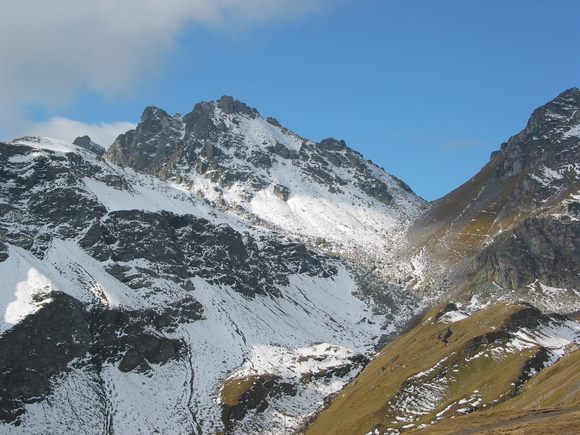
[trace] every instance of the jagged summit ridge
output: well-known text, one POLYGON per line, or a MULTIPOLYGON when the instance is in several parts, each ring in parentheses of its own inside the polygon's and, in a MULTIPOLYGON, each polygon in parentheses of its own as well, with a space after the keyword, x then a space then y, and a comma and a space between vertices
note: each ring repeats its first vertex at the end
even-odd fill
POLYGON ((109 149, 106 157, 111 162, 184 185, 189 190, 217 205, 260 220, 284 231, 349 247, 349 251, 360 250, 362 244, 374 243, 382 249, 388 247, 387 239, 394 240, 404 227, 423 210, 425 203, 405 184, 366 159, 343 141, 331 138, 316 142, 302 137, 284 127, 275 119, 262 117, 257 110, 231 97, 223 97, 216 101, 197 103, 189 114, 169 115, 160 108, 146 107, 138 127, 119 136, 109 149))

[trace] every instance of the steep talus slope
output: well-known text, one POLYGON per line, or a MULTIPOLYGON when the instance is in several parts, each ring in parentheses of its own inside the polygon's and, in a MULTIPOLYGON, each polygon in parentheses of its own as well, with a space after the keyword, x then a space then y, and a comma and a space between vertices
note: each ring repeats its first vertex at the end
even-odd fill
MULTIPOLYGON (((518 406, 535 391, 542 390, 542 383, 551 376, 547 368, 563 357, 561 367, 570 357, 576 359, 580 342, 580 324, 558 315, 544 315, 536 309, 523 304, 496 305, 470 314, 470 306, 460 307, 450 305, 433 309, 426 313, 417 326, 384 348, 370 363, 360 375, 336 396, 331 403, 306 430, 307 434, 392 434, 430 427, 438 422, 468 414, 478 415, 478 411, 488 409, 500 409, 501 404, 518 406)), ((562 379, 567 382, 566 393, 554 395, 554 405, 570 405, 568 393, 575 394, 574 380, 562 379)), ((551 403, 546 396, 544 404, 551 403)))
MULTIPOLYGON (((401 182, 385 173, 340 141, 326 140, 318 144, 301 138, 229 97, 216 102, 198 104, 190 115, 171 117, 155 107, 147 109, 138 128, 120 136, 103 159, 101 148, 87 137, 78 138, 73 145, 45 138, 27 137, 0 146, 0 311, 5 314, 0 325, 1 428, 12 433, 48 432, 93 433, 133 432, 152 433, 279 432, 296 427, 363 368, 378 342, 400 330, 421 308, 423 303, 404 291, 398 280, 374 279, 367 271, 389 259, 402 243, 402 233, 425 204, 401 182), (391 253, 387 256, 366 255, 373 245, 391 253)), ((409 273, 405 266, 391 268, 395 277, 409 273)))
POLYGON ((513 292, 512 299, 519 298, 538 304, 543 308, 560 310, 579 306, 580 275, 577 268, 580 257, 580 143, 580 90, 574 88, 564 92, 552 101, 534 111, 525 129, 502 145, 501 150, 493 153, 490 162, 475 176, 463 185, 434 203, 428 212, 415 224, 411 234, 416 252, 422 251, 422 258, 430 258, 430 276, 425 279, 424 285, 450 291, 460 289, 468 294, 476 293, 487 298, 497 297, 513 292))

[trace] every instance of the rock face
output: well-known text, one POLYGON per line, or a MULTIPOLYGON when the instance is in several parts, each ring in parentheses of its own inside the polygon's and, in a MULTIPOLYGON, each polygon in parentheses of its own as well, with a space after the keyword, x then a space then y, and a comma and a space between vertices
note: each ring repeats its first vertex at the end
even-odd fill
POLYGON ((152 365, 163 364, 179 358, 184 346, 182 341, 165 337, 164 332, 170 330, 186 318, 190 320, 200 319, 201 307, 193 299, 189 307, 185 304, 161 313, 150 311, 133 312, 122 310, 98 309, 89 311, 82 303, 69 295, 58 292, 51 292, 49 301, 41 310, 27 317, 16 327, 9 330, 0 337, 1 348, 11 350, 0 353, 1 383, 1 421, 18 424, 25 415, 26 404, 38 402, 41 397, 49 397, 54 387, 54 379, 71 370, 83 370, 98 379, 103 365, 115 364, 121 372, 152 373, 152 365))
POLYGON ((425 204, 402 183, 366 161, 342 141, 330 139, 317 143, 300 138, 272 119, 264 120, 256 110, 227 96, 215 102, 199 104, 186 116, 171 116, 158 108, 146 108, 139 127, 120 136, 102 159, 102 149, 85 136, 69 144, 43 138, 25 137, 0 146, 0 311, 5 314, 0 325, 0 431, 68 433, 156 432, 167 433, 240 433, 294 428, 361 370, 380 338, 397 333, 420 309, 422 304, 398 283, 373 278, 368 269, 377 265, 357 254, 364 246, 392 246, 425 204), (255 376, 262 381, 249 385, 234 405, 217 401, 228 380, 255 376), (340 245, 340 255, 330 255, 340 245))
POLYGON ((209 284, 226 286, 252 298, 255 294, 280 296, 279 286, 289 285, 288 275, 294 273, 330 278, 337 273, 336 267, 326 262, 325 258, 296 243, 286 243, 266 237, 255 239, 251 234, 244 235, 225 225, 216 226, 204 219, 199 219, 190 215, 180 216, 168 212, 154 213, 132 210, 109 213, 106 220, 97 222, 89 228, 79 241, 79 245, 100 262, 114 261, 106 271, 131 288, 153 288, 155 279, 162 275, 188 289, 194 289, 189 279, 192 275, 204 278, 209 284), (132 265, 138 262, 154 265, 154 268, 141 267, 136 270, 132 265))
POLYGON ((478 278, 487 281, 493 281, 505 288, 523 288, 537 280, 553 287, 579 289, 580 285, 577 270, 580 257, 580 225, 567 221, 563 222, 553 218, 540 217, 526 219, 509 232, 497 236, 493 243, 476 256, 475 267, 478 272, 478 278))
POLYGON ((432 274, 432 285, 448 288, 455 287, 482 289, 497 296, 497 286, 504 288, 503 295, 513 290, 521 297, 536 303, 545 295, 543 308, 561 309, 571 301, 575 301, 570 308, 578 306, 580 279, 576 265, 580 263, 580 222, 575 214, 580 198, 580 90, 574 88, 564 92, 552 101, 534 111, 525 129, 502 145, 500 150, 492 154, 490 162, 475 176, 459 188, 434 203, 432 207, 414 226, 412 234, 416 246, 445 267, 432 274), (546 293, 550 287, 561 295, 559 304, 546 293), (454 273, 446 284, 441 281, 442 274, 449 277, 450 268, 454 273), (465 276, 471 273, 467 282, 465 276))
POLYGON ((73 142, 73 144, 93 152, 99 156, 103 156, 106 151, 102 146, 92 141, 89 136, 86 135, 81 137, 77 137, 73 142))

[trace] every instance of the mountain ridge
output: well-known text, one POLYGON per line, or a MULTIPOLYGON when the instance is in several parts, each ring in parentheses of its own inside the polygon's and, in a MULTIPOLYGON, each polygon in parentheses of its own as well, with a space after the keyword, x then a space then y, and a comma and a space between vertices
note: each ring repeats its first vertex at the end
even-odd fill
MULTIPOLYGON (((197 104, 190 113, 171 115, 157 107, 146 107, 138 127, 120 135, 104 156, 87 136, 70 144, 46 138, 26 137, 0 145, 0 275, 12 277, 0 284, 0 309, 6 314, 0 330, 0 347, 13 349, 0 355, 1 425, 15 433, 44 430, 105 433, 136 429, 142 432, 240 433, 296 431, 362 371, 380 347, 396 338, 422 313, 445 301, 432 319, 423 316, 423 328, 439 331, 426 341, 444 350, 483 313, 501 317, 495 301, 511 308, 517 299, 560 312, 579 310, 574 271, 578 222, 575 212, 578 111, 580 92, 573 88, 535 112, 523 133, 512 137, 481 173, 453 194, 460 211, 449 210, 444 200, 428 205, 405 185, 338 139, 310 141, 284 128, 279 122, 230 97, 197 104), (510 224, 498 232, 471 219, 493 211, 510 224)), ((557 325, 550 332, 558 341, 564 319, 545 315, 520 303, 516 306, 540 322, 557 325)), ((506 335, 465 349, 471 358, 491 342, 502 348, 506 335)), ((413 393, 407 388, 399 396, 404 404, 413 393)), ((529 356, 510 350, 517 362, 529 356)), ((398 340, 412 340, 416 327, 398 340)), ((542 364, 548 351, 538 350, 542 364)), ((505 332, 515 341, 515 328, 505 332)))
POLYGON ((571 318, 547 313, 558 312, 576 316, 580 302, 580 250, 580 220, 576 210, 580 205, 580 90, 573 87, 534 111, 523 131, 512 137, 491 155, 490 162, 470 180, 434 203, 408 230, 410 257, 419 256, 423 267, 414 286, 416 293, 435 291, 439 303, 428 310, 415 325, 383 348, 356 378, 331 399, 329 404, 302 429, 306 433, 356 433, 360 431, 372 434, 483 432, 488 433, 545 433, 574 430, 578 425, 577 382, 573 367, 579 356, 580 324, 571 318), (542 325, 554 324, 554 335, 544 330, 542 325))
MULTIPOLYGON (((2 260, 0 274, 13 277, 2 285, 0 308, 10 315, 2 326, 0 345, 14 350, 1 358, 3 423, 11 432, 42 431, 84 431, 88 425, 97 433, 125 430, 207 433, 225 428, 237 433, 270 428, 294 427, 360 370, 380 340, 395 333, 421 309, 421 301, 404 292, 401 284, 373 279, 368 275, 369 264, 352 257, 357 250, 366 251, 363 234, 382 230, 396 236, 410 218, 393 208, 385 219, 381 214, 403 196, 404 212, 414 215, 423 202, 336 140, 321 141, 320 150, 308 142, 301 158, 302 139, 261 118, 252 110, 227 100, 218 112, 227 130, 204 129, 214 120, 201 116, 191 121, 191 148, 175 146, 176 155, 197 159, 186 162, 203 167, 202 173, 174 173, 180 162, 162 153, 150 159, 159 171, 153 175, 118 166, 83 145, 92 145, 85 139, 78 145, 28 136, 0 146, 2 260), (238 158, 199 138, 199 134, 216 134, 216 145, 238 149, 242 131, 235 137, 227 131, 236 122, 262 128, 258 144, 250 137, 254 152, 267 140, 280 175, 282 166, 291 168, 285 182, 292 190, 288 195, 264 168, 245 191, 264 196, 274 205, 293 204, 301 191, 310 202, 319 195, 326 200, 326 225, 311 220, 310 232, 292 231, 265 219, 235 186, 237 173, 252 177, 262 163, 238 158), (384 201, 357 187, 356 194, 345 190, 335 171, 360 175, 351 184, 389 182, 391 199, 384 201), (316 244, 316 231, 346 234, 353 228, 339 228, 343 222, 359 229, 336 255, 316 244), (240 382, 248 385, 238 402, 220 401, 221 392, 240 382), (152 396, 164 397, 157 408, 149 401, 152 396), (37 371, 35 380, 26 380, 29 371, 37 371), (227 164, 242 161, 242 171, 227 164), (68 417, 71 407, 80 418, 68 417), (291 409, 294 418, 280 417, 291 409), (39 358, 27 358, 28 352, 37 353, 39 358), (369 231, 360 219, 373 224, 369 231)), ((146 109, 141 131, 163 149, 165 138, 181 141, 181 125, 157 109, 146 109)), ((376 234, 371 243, 385 243, 376 234)))
MULTIPOLYGON (((525 128, 502 145, 500 150, 493 153, 489 162, 471 179, 447 195, 433 203, 431 207, 413 226, 408 235, 417 252, 423 248, 429 257, 436 259, 443 266, 432 265, 431 286, 457 287, 461 291, 473 292, 473 288, 484 287, 493 293, 492 287, 496 284, 508 290, 514 289, 524 300, 527 287, 537 281, 543 285, 556 288, 580 288, 573 266, 564 263, 580 255, 575 248, 580 236, 577 220, 578 196, 580 189, 580 164, 577 157, 580 146, 580 89, 571 88, 534 111, 525 128), (449 268, 456 271, 447 284, 441 283, 449 268), (524 266, 526 262, 542 273, 538 274, 524 266), (517 268, 508 265, 521 258, 517 268), (514 245, 516 239, 523 241, 520 246, 514 245), (559 262, 565 262, 558 266, 553 265, 559 262)), ((539 296, 543 292, 538 283, 539 296)))
MULTIPOLYGON (((230 97, 223 97, 216 101, 197 103, 189 114, 171 116, 157 107, 146 109, 141 123, 133 130, 119 136, 107 152, 107 158, 114 163, 178 183, 217 206, 278 230, 292 234, 327 252, 359 263, 363 262, 384 275, 395 275, 397 280, 404 280, 413 273, 410 266, 401 264, 403 269, 398 271, 399 262, 393 260, 406 243, 402 237, 403 231, 427 206, 426 202, 413 193, 408 185, 367 160, 343 141, 330 138, 317 142, 309 140, 260 115, 258 111, 230 97)), ((395 280, 390 276, 383 276, 390 281, 395 280)))

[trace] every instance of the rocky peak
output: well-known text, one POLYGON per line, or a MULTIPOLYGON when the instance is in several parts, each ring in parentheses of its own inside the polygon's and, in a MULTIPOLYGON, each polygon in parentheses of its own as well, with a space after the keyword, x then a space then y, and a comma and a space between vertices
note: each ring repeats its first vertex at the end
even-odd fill
POLYGON ((280 128, 284 128, 283 127, 279 121, 276 118, 272 117, 267 117, 265 121, 272 125, 280 128))
MULTIPOLYGON (((574 292, 580 285, 573 263, 577 263, 580 253, 577 248, 580 242, 580 222, 576 217, 580 187, 580 90, 573 87, 533 112, 525 128, 502 145, 483 169, 466 183, 437 201, 415 226, 414 234, 418 235, 419 246, 425 246, 431 256, 453 264, 453 268, 459 272, 452 285, 456 288, 482 289, 519 292, 519 297, 553 309, 559 307, 548 292, 542 297, 542 301, 537 300, 537 292, 544 293, 545 285, 556 289, 560 303, 567 298, 574 300, 574 292)), ((445 280, 450 275, 445 272, 445 280)))
POLYGON ((552 171, 558 171, 565 166, 572 165, 572 169, 577 162, 576 158, 580 142, 580 90, 573 88, 564 92, 548 103, 535 110, 531 116, 525 128, 506 143, 502 144, 501 150, 492 154, 492 164, 497 166, 495 174, 499 180, 506 180, 511 177, 528 174, 534 179, 546 180, 542 184, 567 178, 578 178, 578 170, 567 171, 558 175, 552 171))
POLYGON ((99 156, 103 156, 106 152, 105 148, 93 141, 91 139, 88 135, 83 136, 75 138, 72 144, 88 150, 98 155, 99 156))
POLYGON ((533 156, 535 151, 540 150, 549 153, 559 144, 570 139, 577 140, 580 135, 580 89, 572 88, 565 91, 546 104, 534 110, 523 130, 501 146, 501 150, 492 153, 492 159, 502 153, 525 153, 533 156))
POLYGON ((199 102, 189 114, 169 116, 158 108, 148 108, 140 124, 134 129, 120 136, 108 151, 107 157, 111 162, 179 183, 214 204, 246 217, 257 218, 276 228, 318 240, 330 240, 341 245, 348 244, 348 251, 353 252, 358 244, 367 244, 370 239, 381 247, 377 252, 384 251, 398 244, 389 239, 390 247, 384 248, 386 238, 378 235, 397 233, 422 211, 425 203, 400 181, 366 159, 342 140, 328 138, 317 143, 297 135, 272 118, 263 118, 257 110, 227 95, 214 102, 199 102), (323 215, 318 219, 311 219, 313 215, 323 215))
POLYGON ((339 140, 332 138, 326 138, 319 142, 318 145, 319 147, 329 151, 341 151, 346 149, 347 147, 346 142, 343 140, 339 140))
POLYGON ((580 89, 576 88, 572 88, 563 92, 550 102, 540 107, 534 111, 525 129, 522 134, 526 135, 541 134, 550 131, 557 133, 564 133, 572 126, 580 122, 580 89))
POLYGON ((212 132, 216 131, 217 128, 213 120, 216 104, 209 102, 202 102, 196 104, 190 113, 186 114, 183 118, 186 132, 193 137, 200 139, 209 139, 212 132))
POLYGON ((242 114, 247 115, 253 118, 260 116, 259 112, 254 108, 250 107, 241 101, 237 100, 230 96, 223 96, 215 102, 215 105, 225 113, 228 114, 242 114))
POLYGON ((439 221, 446 220, 439 213, 449 209, 458 210, 470 210, 463 215, 466 219, 484 209, 498 217, 505 218, 518 213, 528 214, 533 210, 550 204, 562 198, 580 179, 580 165, 578 161, 578 151, 580 147, 580 90, 575 87, 564 92, 548 103, 534 110, 525 128, 502 145, 500 150, 493 153, 490 162, 475 176, 462 186, 439 200, 429 214, 439 221), (467 204, 477 200, 478 206, 467 204))
POLYGON ((145 108, 141 117, 141 123, 144 124, 163 120, 169 118, 169 115, 164 110, 154 106, 149 106, 145 108))

